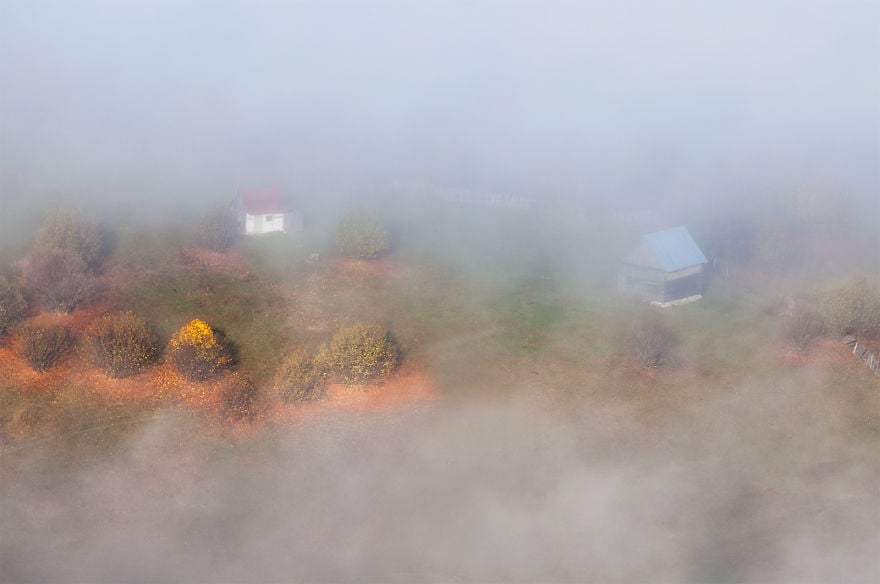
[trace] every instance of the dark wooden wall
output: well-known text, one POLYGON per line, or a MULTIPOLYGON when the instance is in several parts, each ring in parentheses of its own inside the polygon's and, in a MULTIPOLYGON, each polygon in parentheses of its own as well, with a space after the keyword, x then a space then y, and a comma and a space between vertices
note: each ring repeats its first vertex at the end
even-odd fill
POLYGON ((702 266, 694 266, 677 272, 667 273, 662 270, 622 263, 619 268, 619 275, 618 290, 622 295, 634 296, 647 301, 667 302, 696 295, 703 294, 703 273, 702 266))

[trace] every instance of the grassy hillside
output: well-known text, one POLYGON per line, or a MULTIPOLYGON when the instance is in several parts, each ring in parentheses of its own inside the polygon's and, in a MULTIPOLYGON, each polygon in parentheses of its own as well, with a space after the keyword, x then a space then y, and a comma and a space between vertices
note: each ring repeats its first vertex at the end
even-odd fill
MULTIPOLYGON (((238 528, 222 532, 288 533, 297 522, 274 525, 280 519, 308 514, 295 495, 325 501, 313 508, 345 509, 339 528, 328 527, 326 514, 315 511, 313 522, 343 541, 364 510, 345 506, 367 495, 415 531, 441 524, 458 538, 492 523, 547 516, 547 535, 577 542, 585 533, 567 533, 571 513, 612 493, 629 501, 605 526, 630 518, 639 528, 624 528, 626 542, 643 529, 645 512, 658 533, 646 543, 684 536, 700 552, 688 576, 702 581, 761 569, 789 552, 775 549, 803 536, 848 541, 876 518, 876 478, 880 465, 875 446, 880 434, 876 377, 833 338, 822 338, 800 353, 780 333, 780 308, 788 296, 811 296, 834 279, 809 271, 769 271, 751 265, 712 278, 702 301, 664 311, 616 296, 616 261, 637 238, 636 230, 593 219, 400 201, 382 209, 392 231, 392 253, 372 262, 336 257, 329 216, 302 234, 247 238, 223 255, 196 247, 192 231, 176 226, 117 226, 114 248, 100 269, 101 294, 69 315, 29 315, 66 324, 79 334, 96 318, 111 310, 130 309, 157 329, 162 346, 185 322, 198 317, 223 330, 238 350, 238 373, 254 382, 260 393, 260 415, 254 422, 234 423, 218 414, 223 381, 188 382, 162 360, 130 379, 114 380, 94 369, 82 345, 43 375, 31 371, 16 353, 18 334, 0 337, 0 476, 0 498, 10 540, 0 559, 7 574, 36 574, 23 550, 45 550, 45 532, 104 533, 118 516, 129 517, 144 540, 175 542, 201 515, 217 508, 235 514, 238 528), (312 353, 342 327, 363 320, 379 320, 392 331, 403 353, 403 369, 382 386, 332 387, 315 402, 285 406, 273 394, 273 379, 284 357, 300 347, 312 353), (629 330, 647 317, 667 327, 676 341, 662 367, 646 367, 629 354, 629 330), (296 470, 273 501, 271 520, 248 521, 267 509, 264 498, 276 486, 278 465, 296 470), (443 498, 448 490, 475 507, 451 523, 443 498), (486 508, 485 491, 504 494, 504 509, 486 508), (644 510, 667 499, 672 511, 644 510), (839 521, 826 535, 824 517, 839 521)), ((7 263, 24 253, 24 246, 4 248, 7 263)), ((198 569, 201 576, 220 568, 213 562, 198 569)), ((518 534, 518 522, 503 533, 518 534)), ((128 530, 112 541, 128 541, 128 530)))

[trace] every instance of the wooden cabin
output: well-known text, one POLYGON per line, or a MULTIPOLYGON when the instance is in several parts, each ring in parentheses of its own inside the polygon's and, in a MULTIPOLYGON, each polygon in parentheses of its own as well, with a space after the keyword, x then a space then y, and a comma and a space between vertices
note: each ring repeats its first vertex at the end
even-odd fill
POLYGON ((303 230, 303 214, 287 201, 279 189, 267 188, 245 190, 240 193, 234 204, 234 208, 240 213, 243 233, 250 235, 278 232, 298 232, 303 230))
POLYGON ((663 306, 686 303, 701 298, 704 288, 704 270, 707 259, 685 227, 676 227, 644 235, 638 247, 620 262, 618 288, 621 294, 631 296, 663 306))

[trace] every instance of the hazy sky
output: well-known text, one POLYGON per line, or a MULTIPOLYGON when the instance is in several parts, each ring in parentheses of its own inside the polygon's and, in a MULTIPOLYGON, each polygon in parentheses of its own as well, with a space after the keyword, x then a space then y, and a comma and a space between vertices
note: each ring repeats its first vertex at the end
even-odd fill
POLYGON ((447 184, 529 189, 535 193, 653 187, 662 192, 695 175, 807 171, 876 186, 880 111, 880 4, 870 0, 604 2, 547 0, 204 2, 158 1, 1 1, 0 16, 0 115, 4 174, 26 172, 32 165, 65 176, 228 176, 235 180, 291 181, 424 179, 447 184))

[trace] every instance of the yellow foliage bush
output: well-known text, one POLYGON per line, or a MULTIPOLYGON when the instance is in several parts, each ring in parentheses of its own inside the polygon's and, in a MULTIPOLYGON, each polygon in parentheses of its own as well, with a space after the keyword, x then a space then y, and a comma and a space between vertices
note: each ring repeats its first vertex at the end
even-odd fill
POLYGON ((201 381, 209 378, 221 371, 232 367, 235 360, 231 345, 220 331, 216 331, 205 321, 198 319, 194 319, 179 329, 169 342, 169 358, 175 369, 190 380, 201 381))
POLYGON ((90 355, 94 363, 110 376, 117 378, 127 377, 138 372, 155 359, 158 352, 157 338, 144 321, 128 310, 127 312, 105 315, 90 326, 86 333, 90 355))
POLYGON ((388 330, 379 323, 360 323, 340 330, 335 334, 329 344, 322 348, 315 360, 316 365, 319 369, 337 374, 349 385, 369 382, 387 376, 398 364, 400 356, 399 348, 388 330))
POLYGON ((276 377, 275 387, 280 397, 286 401, 302 401, 312 398, 325 378, 326 373, 321 366, 306 350, 297 350, 284 361, 276 377))

